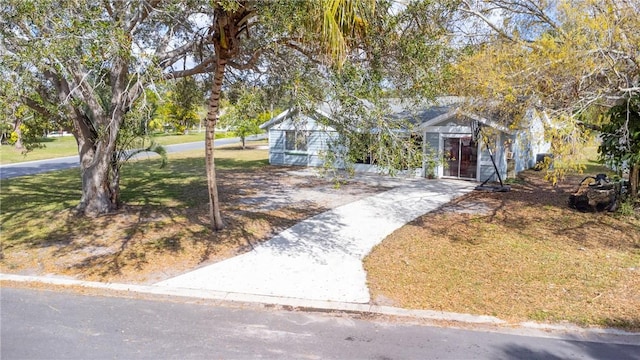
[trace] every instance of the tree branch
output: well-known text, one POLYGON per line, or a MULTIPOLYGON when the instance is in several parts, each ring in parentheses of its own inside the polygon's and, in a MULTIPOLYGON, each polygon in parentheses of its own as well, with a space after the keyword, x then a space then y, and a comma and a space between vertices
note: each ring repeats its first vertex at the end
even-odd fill
POLYGON ((103 0, 103 4, 107 12, 112 19, 114 16, 113 7, 112 9, 111 5, 108 0, 103 0))
POLYGON ((164 79, 175 79, 204 73, 209 72, 215 69, 216 57, 214 56, 210 56, 194 67, 190 69, 178 71, 172 71, 164 75, 164 79))
POLYGON ((161 0, 153 0, 149 1, 147 0, 143 0, 141 5, 138 9, 133 17, 129 22, 126 28, 127 33, 132 34, 135 32, 135 28, 140 24, 144 22, 151 12, 154 9, 160 4, 161 0))
POLYGON ((485 15, 476 10, 472 9, 471 4, 467 0, 463 0, 462 3, 466 7, 462 7, 461 10, 465 13, 472 15, 480 19, 499 35, 504 38, 515 43, 517 41, 511 36, 491 22, 485 15))
POLYGON ((166 52, 158 57, 158 64, 161 66, 168 66, 174 63, 187 54, 193 49, 195 45, 195 41, 191 41, 175 49, 166 52))
POLYGON ((54 118, 58 118, 57 114, 54 113, 45 107, 41 105, 36 101, 26 96, 21 96, 21 98, 25 105, 26 105, 33 110, 39 113, 45 117, 54 118))

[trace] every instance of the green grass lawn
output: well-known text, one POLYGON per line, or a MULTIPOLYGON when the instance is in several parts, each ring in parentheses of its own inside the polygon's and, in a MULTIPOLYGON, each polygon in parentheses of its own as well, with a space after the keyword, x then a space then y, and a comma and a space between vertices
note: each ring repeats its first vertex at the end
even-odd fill
MULTIPOLYGON (((227 232, 213 233, 209 230, 207 218, 208 200, 203 151, 169 154, 167 166, 160 168, 160 159, 145 159, 125 164, 122 171, 121 196, 124 206, 115 213, 93 219, 75 216, 73 210, 81 197, 81 180, 77 169, 62 170, 0 181, 0 194, 2 234, 0 265, 3 272, 63 274, 73 276, 80 274, 92 279, 128 279, 152 276, 154 271, 182 271, 224 251, 235 253, 244 243, 246 237, 237 234, 251 228, 256 220, 247 216, 234 221, 245 221, 242 225, 230 226, 227 232)), ((228 200, 242 192, 235 187, 242 187, 242 180, 250 178, 255 174, 271 175, 262 169, 268 165, 267 149, 240 150, 236 147, 227 146, 216 149, 216 168, 218 172, 219 190, 225 215, 230 216, 230 207, 238 206, 237 202, 228 200)), ((267 228, 264 235, 268 236, 271 229, 267 228)))
MULTIPOLYGON (((21 151, 15 150, 13 146, 4 144, 0 146, 0 165, 27 161, 31 161, 49 159, 53 158, 77 155, 77 145, 73 136, 65 136, 63 137, 52 137, 43 139, 44 148, 38 148, 24 155, 21 151)), ((154 136, 155 141, 162 145, 169 145, 200 141, 204 141, 204 132, 199 133, 195 132, 190 134, 180 135, 168 135, 162 134, 154 136)), ((233 133, 216 133, 216 138, 221 138, 233 136, 233 133)))
POLYGON ((57 137, 45 138, 42 143, 45 147, 36 149, 28 153, 24 154, 20 151, 16 150, 12 145, 2 144, 0 147, 0 165, 8 164, 27 161, 31 161, 76 155, 78 150, 74 136, 65 136, 63 137, 57 137))
MULTIPOLYGON (((206 184, 205 164, 202 150, 169 154, 167 165, 161 169, 159 159, 148 159, 127 162, 122 169, 121 193, 123 201, 132 204, 139 204, 151 202, 168 205, 178 202, 188 202, 192 199, 176 197, 173 192, 189 193, 196 184, 206 184)), ((68 169, 12 179, 4 179, 0 181, 1 192, 0 199, 2 206, 2 224, 5 231, 9 228, 18 227, 27 232, 33 232, 35 229, 18 225, 34 219, 37 223, 47 211, 63 210, 72 206, 80 199, 81 184, 77 169, 68 169), (54 190, 50 184, 57 184, 54 190)), ((267 150, 239 150, 235 147, 226 147, 216 149, 216 169, 219 171, 256 168, 268 165, 267 150)), ((10 232, 5 232, 3 238, 8 239, 10 232)))

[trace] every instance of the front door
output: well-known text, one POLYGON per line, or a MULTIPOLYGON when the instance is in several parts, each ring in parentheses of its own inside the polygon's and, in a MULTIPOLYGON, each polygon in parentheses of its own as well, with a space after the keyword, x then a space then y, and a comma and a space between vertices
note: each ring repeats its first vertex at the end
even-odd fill
POLYGON ((443 175, 447 177, 463 178, 468 179, 477 179, 477 146, 470 136, 468 137, 444 138, 444 153, 447 158, 447 165, 444 169, 443 175))

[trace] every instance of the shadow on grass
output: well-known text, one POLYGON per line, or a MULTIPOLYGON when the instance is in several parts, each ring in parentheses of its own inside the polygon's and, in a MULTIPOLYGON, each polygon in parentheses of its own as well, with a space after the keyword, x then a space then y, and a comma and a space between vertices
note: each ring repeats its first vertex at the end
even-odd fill
POLYGON ((59 226, 49 234, 49 238, 54 239, 70 238, 76 240, 62 246, 57 242, 58 246, 52 253, 53 258, 62 258, 71 254, 81 254, 82 260, 73 262, 67 265, 67 269, 87 275, 105 278, 121 274, 125 267, 142 270, 149 260, 149 255, 153 253, 178 254, 183 250, 182 237, 192 235, 185 231, 185 226, 179 226, 179 231, 170 231, 165 235, 160 235, 151 239, 144 239, 144 234, 157 225, 153 224, 153 219, 161 219, 170 223, 163 226, 170 227, 179 225, 175 218, 182 216, 179 210, 151 205, 128 206, 113 214, 108 214, 96 219, 88 220, 92 227, 82 231, 77 228, 77 223, 83 219, 75 216, 69 216, 64 226, 59 226), (109 230, 117 233, 112 241, 102 241, 101 236, 109 237, 111 235, 99 234, 100 230, 108 229, 114 222, 118 228, 109 230), (129 221, 135 217, 135 221, 129 221))
MULTIPOLYGON (((203 264, 221 256, 226 257, 243 253, 251 250, 257 242, 267 239, 279 231, 296 223, 292 218, 270 213, 249 213, 239 216, 231 212, 225 213, 227 227, 221 231, 213 232, 207 228, 206 217, 202 212, 186 210, 186 213, 175 209, 152 209, 155 217, 160 213, 167 217, 162 229, 178 229, 175 231, 167 230, 166 234, 148 239, 143 239, 148 230, 148 225, 142 214, 149 211, 148 205, 134 208, 130 207, 126 213, 130 216, 138 216, 138 221, 127 225, 125 236, 117 240, 117 248, 110 247, 107 251, 102 251, 99 245, 93 246, 80 242, 75 242, 60 246, 51 254, 56 258, 76 253, 99 250, 95 253, 67 267, 73 272, 89 276, 109 279, 131 269, 143 271, 146 266, 155 259, 166 259, 180 256, 182 252, 189 252, 187 257, 193 260, 193 265, 203 264), (253 221, 261 221, 271 224, 273 230, 264 236, 252 232, 248 229, 253 221), (188 219, 186 225, 179 220, 186 215, 188 219)), ((50 233, 51 237, 69 236, 69 227, 58 232, 50 233)), ((304 215, 308 213, 306 209, 298 211, 304 215)), ((107 215, 112 218, 118 215, 107 215)))
POLYGON ((6 236, 7 227, 12 227, 19 232, 28 231, 28 220, 38 220, 52 212, 59 211, 73 207, 81 197, 81 181, 77 170, 63 170, 45 174, 0 180, 0 186, 2 190, 0 197, 2 212, 1 217, 6 236))
POLYGON ((20 250, 34 251, 59 264, 58 269, 85 277, 109 278, 131 269, 142 269, 150 263, 185 256, 197 264, 248 251, 258 242, 266 239, 319 209, 285 206, 286 211, 279 209, 252 211, 252 205, 241 204, 240 199, 256 186, 269 190, 271 183, 282 175, 282 170, 262 167, 268 162, 264 159, 242 160, 223 158, 216 160, 222 211, 227 228, 216 233, 209 229, 208 198, 203 158, 179 158, 172 159, 165 168, 159 168, 160 161, 151 159, 124 165, 121 195, 124 204, 118 211, 93 219, 75 216, 72 210, 80 198, 80 178, 77 170, 67 170, 2 181, 2 214, 3 238, 3 251, 20 250))
POLYGON ((430 227, 431 219, 431 215, 416 219, 413 224, 420 227, 429 227, 438 235, 449 237, 452 241, 477 245, 481 243, 481 238, 487 239, 481 232, 488 233, 492 232, 518 234, 521 238, 554 240, 567 239, 581 247, 594 246, 633 251, 640 249, 640 220, 629 217, 623 217, 608 213, 582 213, 568 207, 568 192, 560 188, 555 188, 545 182, 524 181, 512 186, 512 191, 492 193, 475 191, 461 197, 446 205, 435 213, 455 213, 459 203, 466 203, 461 208, 474 208, 471 204, 476 204, 477 212, 469 214, 461 214, 445 219, 452 225, 448 227, 430 227), (465 228, 471 231, 451 232, 451 228, 465 228))

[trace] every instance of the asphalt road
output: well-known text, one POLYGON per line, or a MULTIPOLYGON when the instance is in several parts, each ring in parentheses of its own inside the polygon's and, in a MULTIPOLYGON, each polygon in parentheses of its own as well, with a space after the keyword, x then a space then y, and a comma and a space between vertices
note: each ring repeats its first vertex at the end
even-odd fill
POLYGON ((272 309, 238 308, 164 300, 151 300, 93 296, 24 289, 2 288, 0 315, 2 322, 0 333, 1 359, 104 359, 108 358, 135 359, 245 359, 553 359, 640 359, 640 346, 587 342, 425 326, 387 321, 362 320, 354 316, 281 311, 272 309))
MULTIPOLYGON (((45 172, 77 167, 79 166, 79 155, 45 160, 23 162, 5 165, 0 165, 0 179, 11 178, 22 176, 31 175, 45 172)), ((168 153, 172 153, 193 150, 204 149, 204 141, 170 145, 166 145, 165 148, 168 153)), ((240 138, 224 138, 213 141, 215 146, 221 146, 240 142, 240 138)), ((137 156, 142 157, 157 156, 155 153, 142 153, 137 156)))

